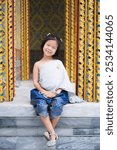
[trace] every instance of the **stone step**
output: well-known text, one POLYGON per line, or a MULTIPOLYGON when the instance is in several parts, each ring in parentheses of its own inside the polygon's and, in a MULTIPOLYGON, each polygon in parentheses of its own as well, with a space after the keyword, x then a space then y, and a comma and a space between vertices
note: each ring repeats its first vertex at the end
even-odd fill
MULTIPOLYGON (((13 137, 20 136, 24 137, 26 136, 30 137, 43 136, 43 134, 45 130, 45 128, 39 127, 29 127, 19 128, 15 128, 11 127, 13 128, 0 128, 0 137, 8 137, 12 136, 10 137, 15 136, 13 137)), ((100 135, 100 131, 99 128, 95 129, 97 128, 93 129, 76 129, 78 128, 73 129, 61 128, 56 128, 56 131, 59 136, 98 136, 100 135)))
MULTIPOLYGON (((34 109, 32 105, 30 105, 29 100, 28 98, 24 96, 22 97, 19 96, 17 99, 11 102, 5 102, 0 104, 0 117, 32 117, 36 116, 35 113, 34 109)), ((84 102, 86 103, 78 103, 72 104, 68 104, 63 107, 62 117, 70 117, 68 118, 73 117, 100 117, 100 104, 98 103, 84 102)))
POLYGON ((47 147, 46 143, 47 141, 43 138, 45 137, 0 137, 0 150, 67 150, 65 149, 70 150, 100 150, 100 138, 98 137, 60 137, 57 141, 57 142, 56 146, 51 148, 47 147))
MULTIPOLYGON (((90 128, 88 129, 100 128, 100 118, 98 117, 61 117, 61 118, 57 125, 58 128, 72 128, 70 129, 76 128, 81 129, 88 128, 86 129, 90 128)), ((43 125, 40 120, 39 117, 34 116, 32 117, 0 117, 0 127, 42 127, 43 125)))

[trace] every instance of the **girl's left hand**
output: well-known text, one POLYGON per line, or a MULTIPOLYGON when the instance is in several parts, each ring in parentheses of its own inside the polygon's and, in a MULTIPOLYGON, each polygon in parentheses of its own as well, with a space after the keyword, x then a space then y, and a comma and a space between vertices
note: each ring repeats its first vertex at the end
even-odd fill
POLYGON ((60 94, 62 90, 63 89, 57 89, 55 93, 58 94, 60 94))
POLYGON ((43 94, 48 98, 52 98, 56 96, 57 94, 50 91, 45 91, 43 94))

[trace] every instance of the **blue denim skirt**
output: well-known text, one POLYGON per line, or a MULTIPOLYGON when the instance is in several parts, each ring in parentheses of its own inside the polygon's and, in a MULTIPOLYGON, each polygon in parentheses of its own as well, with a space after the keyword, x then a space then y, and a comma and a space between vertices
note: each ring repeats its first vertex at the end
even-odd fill
POLYGON ((34 107, 35 111, 37 115, 45 117, 50 116, 51 119, 55 118, 61 115, 61 114, 63 110, 63 105, 67 104, 68 102, 69 104, 68 93, 69 92, 62 90, 62 92, 58 94, 54 97, 53 98, 49 98, 45 97, 42 93, 37 90, 37 91, 34 92, 38 92, 36 96, 36 99, 32 94, 31 97, 31 103, 34 107))

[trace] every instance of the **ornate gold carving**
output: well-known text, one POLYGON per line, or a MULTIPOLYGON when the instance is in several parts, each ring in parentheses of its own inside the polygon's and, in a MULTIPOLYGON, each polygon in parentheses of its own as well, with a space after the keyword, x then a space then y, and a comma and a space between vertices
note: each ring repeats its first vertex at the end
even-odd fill
POLYGON ((66 0, 66 9, 65 13, 67 14, 65 14, 66 20, 65 35, 65 62, 67 71, 71 81, 74 82, 75 82, 76 78, 75 80, 76 76, 76 40, 75 38, 77 33, 74 31, 76 31, 75 28, 76 28, 75 21, 75 0, 66 0))
POLYGON ((78 73, 79 71, 78 78, 78 95, 86 100, 91 101, 99 101, 99 54, 100 56, 99 49, 99 26, 98 28, 99 20, 99 14, 98 16, 99 8, 99 2, 91 0, 80 0, 79 3, 79 14, 80 12, 79 19, 79 56, 78 73))
POLYGON ((0 16, 2 17, 1 19, 2 21, 0 23, 1 30, 2 35, 0 35, 0 41, 1 39, 0 46, 0 80, 0 101, 12 101, 14 96, 14 90, 15 92, 14 85, 14 0, 9 0, 7 1, 3 0, 1 1, 0 2, 0 7, 1 7, 0 11, 1 15, 0 16))
POLYGON ((85 25, 86 27, 85 22, 85 4, 84 0, 80 0, 79 3, 79 52, 78 56, 79 54, 78 61, 78 67, 77 65, 78 69, 78 96, 82 98, 83 98, 84 88, 84 62, 85 56, 84 58, 85 54, 84 56, 85 52, 85 25))
POLYGON ((29 5, 28 7, 29 3, 28 0, 21 0, 21 42, 22 58, 22 67, 21 71, 22 75, 22 80, 26 80, 29 79, 29 64, 30 66, 29 61, 29 5))
POLYGON ((70 13, 69 9, 71 8, 70 5, 70 0, 66 0, 66 4, 65 17, 66 18, 65 22, 66 20, 65 25, 65 61, 66 69, 68 73, 68 74, 70 78, 71 73, 70 75, 70 16, 69 18, 70 14, 69 16, 70 13))

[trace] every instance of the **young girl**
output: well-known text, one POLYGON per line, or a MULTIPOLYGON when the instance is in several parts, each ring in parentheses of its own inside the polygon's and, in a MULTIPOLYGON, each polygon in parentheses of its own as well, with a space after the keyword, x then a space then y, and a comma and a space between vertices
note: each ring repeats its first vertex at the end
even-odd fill
POLYGON ((77 97, 74 93, 73 87, 72 86, 70 82, 66 71, 63 64, 60 60, 57 59, 58 53, 61 47, 62 42, 61 41, 58 37, 53 34, 48 34, 43 41, 41 45, 41 48, 43 52, 43 56, 41 60, 37 61, 34 65, 33 72, 33 83, 35 87, 38 91, 38 99, 34 105, 33 101, 32 99, 31 104, 33 104, 36 111, 37 115, 39 115, 42 122, 48 131, 44 133, 44 135, 48 140, 47 145, 50 146, 54 146, 58 137, 56 133, 55 132, 55 128, 60 118, 63 109, 63 105, 64 105, 70 102, 72 103, 79 102, 83 102, 83 100, 77 97))

